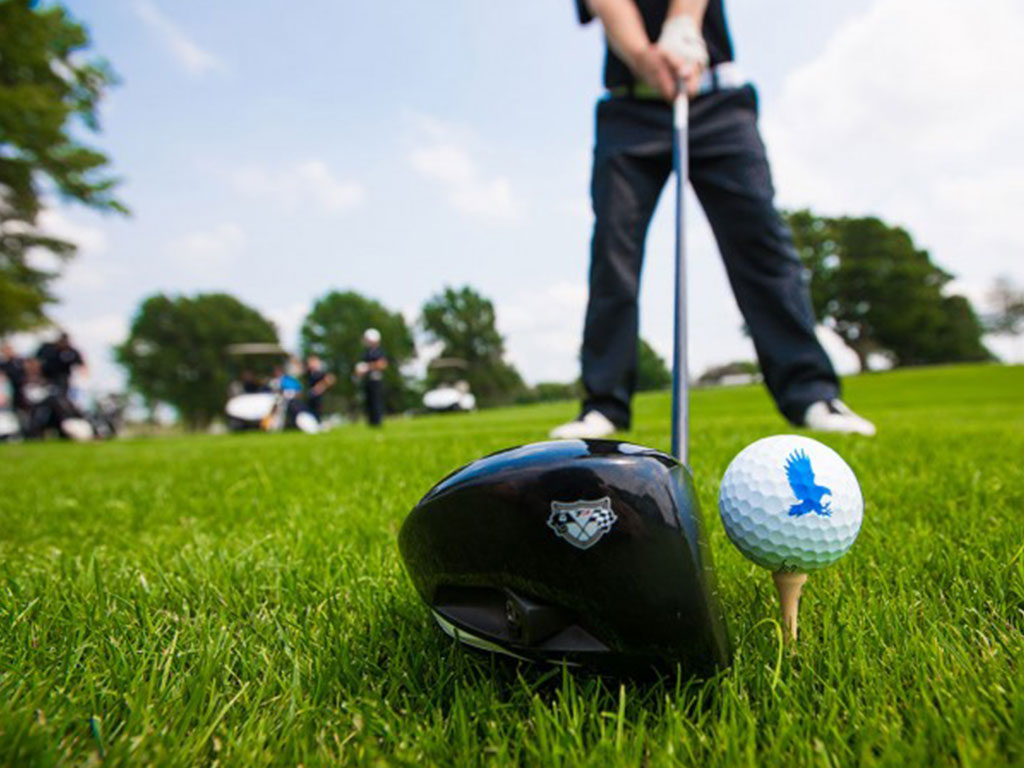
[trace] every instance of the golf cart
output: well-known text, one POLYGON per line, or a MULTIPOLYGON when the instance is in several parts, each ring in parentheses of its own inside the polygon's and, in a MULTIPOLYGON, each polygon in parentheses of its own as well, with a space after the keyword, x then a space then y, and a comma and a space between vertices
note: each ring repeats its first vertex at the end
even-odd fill
POLYGON ((465 360, 457 358, 437 358, 428 365, 428 371, 434 372, 433 378, 437 383, 435 387, 425 393, 422 401, 425 408, 432 412, 462 412, 474 410, 476 405, 476 398, 471 392, 468 382, 462 377, 468 366, 465 360))
POLYGON ((275 368, 280 368, 288 361, 289 353, 277 343, 240 343, 227 346, 226 350, 235 362, 236 380, 233 384, 231 395, 225 406, 229 431, 283 431, 287 429, 296 429, 313 435, 320 431, 320 425, 315 416, 304 408, 300 386, 294 377, 268 375, 275 368))
POLYGON ((0 410, 0 442, 7 440, 15 440, 19 438, 21 434, 20 424, 15 413, 11 409, 0 410))
POLYGON ((0 442, 19 439, 21 435, 21 426, 17 414, 14 409, 13 396, 13 390, 4 374, 0 371, 0 442))
POLYGON ((8 397, 4 397, 2 402, 0 402, 0 442, 18 440, 21 436, 21 425, 16 412, 12 407, 8 397))
POLYGON ((94 397, 91 407, 85 413, 85 418, 91 424, 97 439, 111 439, 117 437, 121 430, 124 414, 128 403, 126 395, 110 393, 94 397))
POLYGON ((56 434, 63 438, 79 442, 85 442, 95 439, 97 435, 92 424, 75 404, 68 395, 55 385, 41 381, 30 381, 24 385, 24 395, 28 408, 24 433, 27 437, 40 438, 50 434, 56 434))

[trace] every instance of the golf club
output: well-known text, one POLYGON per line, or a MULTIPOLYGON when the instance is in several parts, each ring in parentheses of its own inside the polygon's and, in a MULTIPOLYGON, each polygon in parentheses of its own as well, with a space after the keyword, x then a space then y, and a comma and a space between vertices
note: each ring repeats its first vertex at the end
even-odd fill
POLYGON ((687 97, 681 84, 672 117, 677 196, 674 381, 672 397, 672 456, 656 450, 614 440, 553 440, 506 450, 472 462, 444 478, 425 495, 408 516, 399 534, 400 550, 412 582, 443 631, 466 645, 523 659, 572 663, 619 673, 679 669, 686 674, 705 675, 729 663, 729 643, 692 477, 687 466, 688 426, 683 196, 686 183, 687 97))
POLYGON ((685 193, 688 176, 688 98, 684 81, 680 80, 677 86, 677 93, 673 106, 673 167, 675 179, 675 236, 674 327, 671 453, 684 465, 688 466, 689 440, 689 406, 687 292, 685 229, 685 193))

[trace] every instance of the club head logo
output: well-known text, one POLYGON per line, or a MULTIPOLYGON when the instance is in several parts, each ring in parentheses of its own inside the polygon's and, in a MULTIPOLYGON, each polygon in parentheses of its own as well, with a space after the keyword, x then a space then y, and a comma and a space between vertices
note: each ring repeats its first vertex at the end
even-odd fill
POLYGON ((799 449, 794 451, 788 456, 785 467, 788 481, 792 491, 798 502, 790 507, 788 515, 796 517, 813 512, 821 516, 830 517, 831 513, 832 492, 830 488, 817 484, 810 459, 803 450, 799 449))
POLYGON ((618 518, 612 509, 610 498, 606 497, 595 501, 581 500, 569 503, 551 501, 551 512, 547 521, 548 526, 560 537, 579 549, 588 549, 598 542, 611 528, 618 518))

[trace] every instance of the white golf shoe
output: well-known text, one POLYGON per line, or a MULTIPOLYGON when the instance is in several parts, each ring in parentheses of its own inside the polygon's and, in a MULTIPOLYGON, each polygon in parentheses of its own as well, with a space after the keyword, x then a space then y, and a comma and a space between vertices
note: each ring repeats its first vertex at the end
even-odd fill
POLYGON ((550 437, 557 439, 596 439, 605 437, 616 431, 616 427, 604 414, 596 410, 590 410, 578 419, 563 424, 551 430, 550 437))
POLYGON ((857 414, 839 399, 824 401, 818 401, 809 406, 804 416, 803 425, 808 429, 825 432, 850 433, 871 436, 875 435, 876 429, 875 425, 857 414))

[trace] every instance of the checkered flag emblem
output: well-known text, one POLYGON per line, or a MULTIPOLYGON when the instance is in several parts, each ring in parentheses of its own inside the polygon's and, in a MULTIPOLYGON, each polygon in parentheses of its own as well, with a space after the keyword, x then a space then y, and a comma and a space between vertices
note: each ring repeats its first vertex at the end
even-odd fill
POLYGON ((556 535, 579 549, 588 549, 598 542, 612 527, 618 518, 612 509, 610 498, 606 497, 595 501, 551 502, 551 511, 547 523, 556 535))

